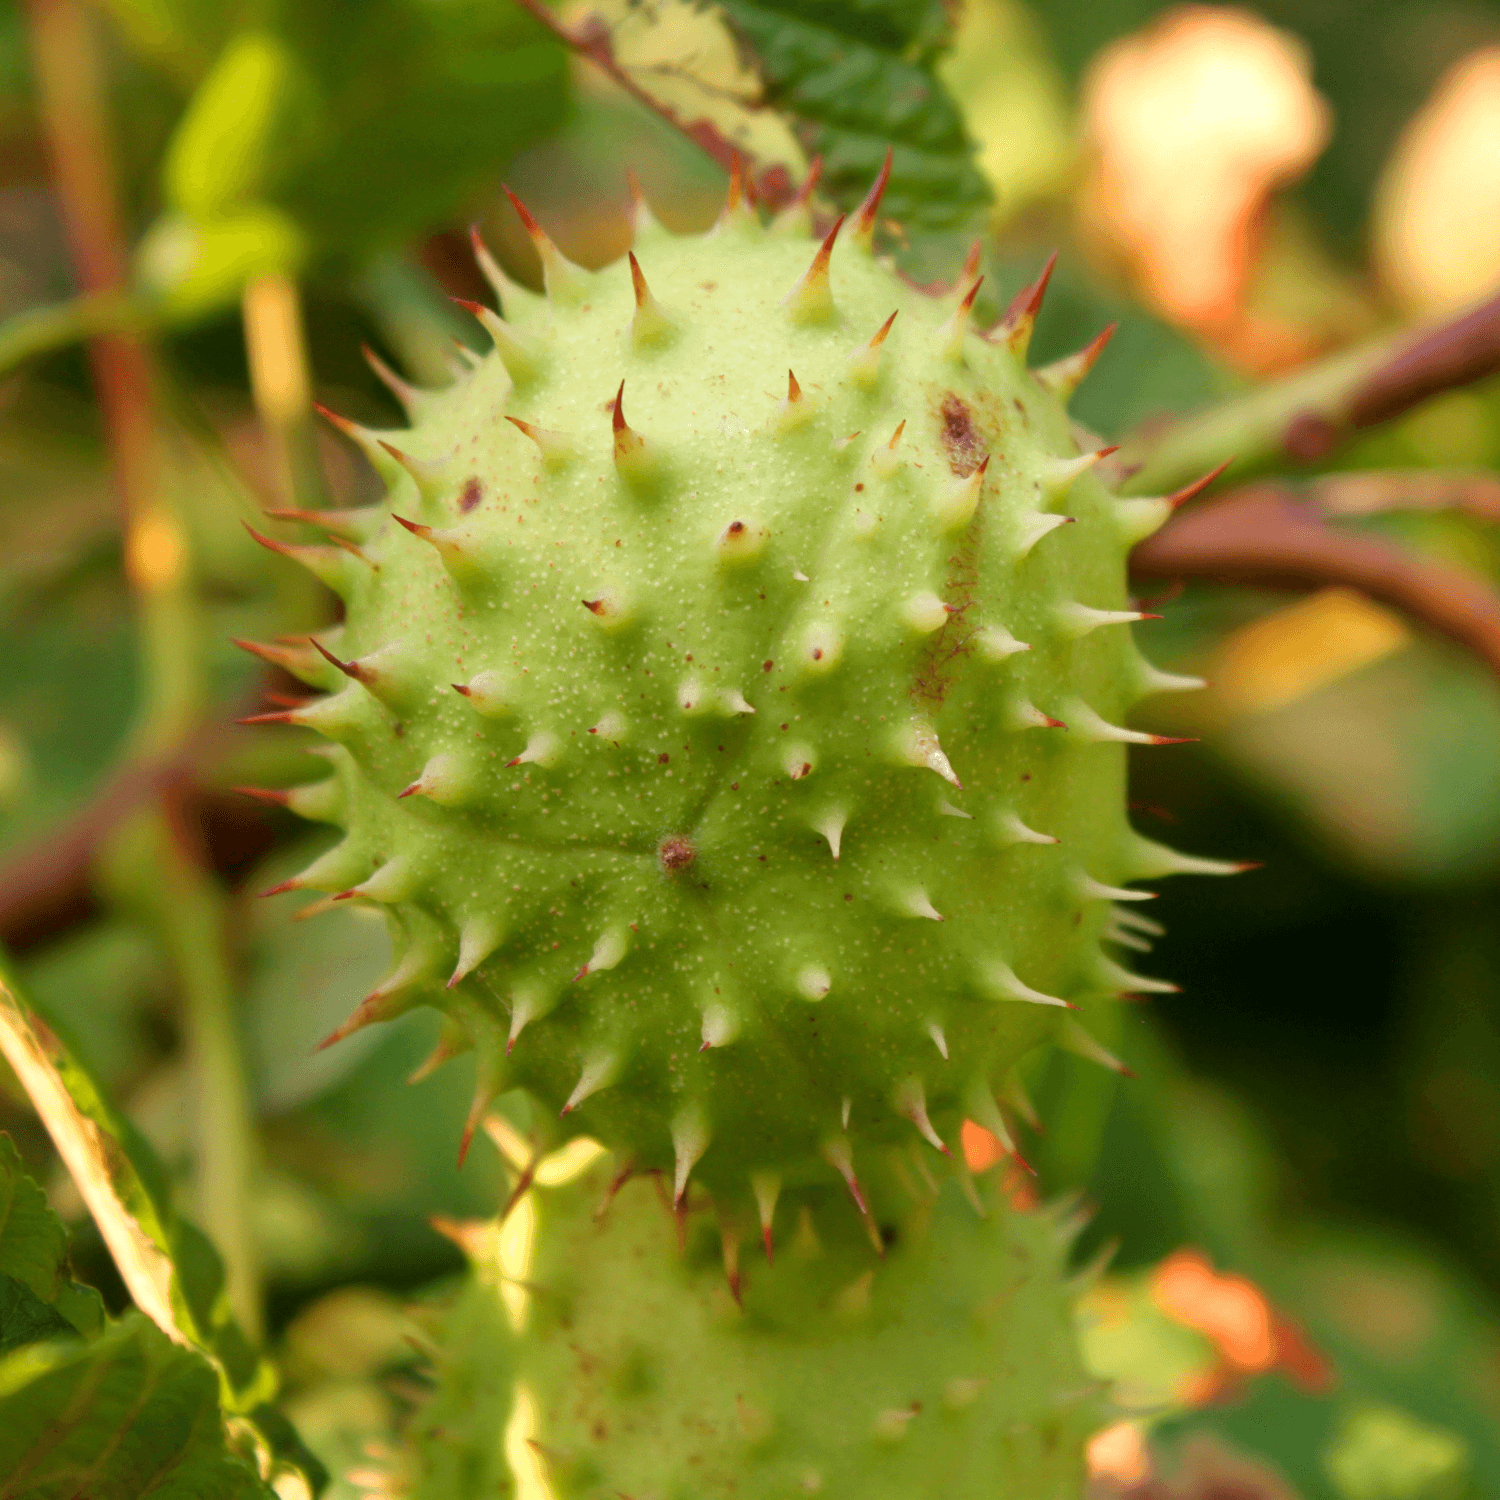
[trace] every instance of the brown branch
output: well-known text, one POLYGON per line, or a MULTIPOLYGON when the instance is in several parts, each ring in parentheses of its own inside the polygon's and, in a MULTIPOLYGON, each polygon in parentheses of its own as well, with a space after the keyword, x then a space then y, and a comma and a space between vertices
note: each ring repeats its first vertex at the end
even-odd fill
POLYGON ((122 766, 105 782, 91 800, 59 826, 46 830, 0 864, 0 944, 19 951, 83 918, 94 910, 92 870, 97 852, 117 826, 133 812, 157 803, 169 787, 189 776, 212 748, 217 748, 228 726, 222 723, 202 726, 199 732, 163 753, 122 766))
POLYGON ((1356 589, 1473 652, 1500 677, 1500 593, 1481 580, 1377 536, 1331 525, 1316 498, 1303 497, 1281 485, 1266 483, 1247 487, 1178 515, 1131 553, 1131 573, 1137 577, 1210 580, 1227 584, 1299 591, 1337 585, 1356 589))
MULTIPOLYGON (((603 19, 590 13, 576 32, 566 26, 541 0, 517 0, 518 4, 556 36, 568 48, 587 58, 633 99, 698 146, 726 172, 731 172, 736 156, 753 166, 753 158, 747 150, 734 144, 705 116, 688 122, 641 85, 615 56, 610 29, 603 19)), ((757 197, 773 209, 783 206, 795 195, 795 185, 785 167, 777 163, 753 177, 757 197)))
POLYGON ((1457 511, 1485 524, 1500 524, 1500 477, 1484 471, 1393 469, 1368 471, 1347 471, 1319 476, 1308 488, 1321 511, 1331 516, 1362 516, 1398 511, 1418 512, 1457 511))
POLYGON ((1346 417, 1351 430, 1376 426, 1439 392, 1469 384, 1500 369, 1500 294, 1461 316, 1413 338, 1397 349, 1347 396, 1346 417))
POLYGON ((1500 298, 1499 294, 1471 310, 1426 330, 1404 330, 1339 354, 1233 398, 1202 413, 1128 438, 1113 461, 1117 472, 1129 475, 1133 493, 1167 493, 1233 453, 1237 478, 1281 464, 1321 462, 1360 432, 1395 418, 1430 397, 1500 372, 1500 298))

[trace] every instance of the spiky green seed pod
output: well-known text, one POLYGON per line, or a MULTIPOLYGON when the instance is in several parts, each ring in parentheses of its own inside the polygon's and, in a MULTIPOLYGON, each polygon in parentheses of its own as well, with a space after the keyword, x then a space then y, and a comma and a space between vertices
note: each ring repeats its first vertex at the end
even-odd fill
POLYGON ((575 1128, 668 1173, 678 1197, 693 1172, 722 1196, 748 1199, 753 1174, 837 1170, 851 1182, 864 1144, 923 1139, 946 1153, 966 1115, 1005 1135, 994 1096, 1021 1055, 1050 1039, 1110 1062, 1071 1011, 1143 985, 1106 956, 1117 904, 1146 898, 1127 883, 1179 869, 1232 869, 1179 857, 1135 836, 1125 821, 1124 746, 1156 738, 1121 726, 1145 692, 1196 684, 1152 670, 1132 646, 1123 571, 1127 548, 1171 506, 1106 494, 1060 403, 1099 349, 1035 375, 1024 358, 1046 275, 986 334, 971 326, 977 281, 936 299, 910 287, 869 253, 874 204, 818 242, 766 230, 741 200, 706 237, 675 239, 647 222, 628 261, 591 274, 567 262, 533 224, 548 284, 545 300, 497 279, 509 320, 475 306, 496 347, 435 394, 404 388, 414 427, 378 436, 342 421, 391 486, 387 503, 364 516, 328 518, 335 546, 288 547, 344 599, 346 622, 309 652, 276 657, 329 696, 268 718, 308 725, 334 741, 335 787, 305 799, 347 828, 346 839, 290 884, 380 904, 390 912, 400 962, 335 1036, 425 1003, 438 1004, 480 1052, 477 1115, 497 1091, 522 1085, 575 1128))
POLYGON ((694 1189, 681 1255, 674 1253, 674 1218, 664 1185, 637 1176, 612 1193, 610 1157, 567 1186, 537 1186, 517 1202, 502 1225, 472 1226, 458 1234, 471 1259, 471 1278, 445 1316, 438 1391, 413 1424, 413 1496, 455 1500, 511 1493, 524 1500, 616 1495, 771 1500, 808 1495, 827 1500, 1032 1500, 1082 1494, 1084 1442, 1106 1418, 1102 1392, 1080 1366, 1065 1259, 1076 1227, 1060 1210, 1020 1213, 1008 1207, 991 1174, 977 1185, 987 1217, 976 1215, 952 1182, 930 1191, 911 1158, 873 1169, 871 1206, 890 1243, 882 1260, 872 1258, 858 1218, 842 1195, 816 1190, 787 1195, 779 1214, 788 1221, 774 1268, 758 1257, 731 1289, 720 1262, 737 1269, 740 1239, 754 1240, 753 1225, 701 1211, 694 1189))

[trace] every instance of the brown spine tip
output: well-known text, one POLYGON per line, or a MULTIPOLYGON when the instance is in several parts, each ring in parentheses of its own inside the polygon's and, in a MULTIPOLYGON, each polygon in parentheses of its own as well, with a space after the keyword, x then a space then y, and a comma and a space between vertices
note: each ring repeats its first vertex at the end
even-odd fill
POLYGON ((762 1237, 768 1265, 774 1267, 774 1239, 772 1228, 769 1224, 763 1228, 762 1237))
POLYGON ((723 211, 726 216, 733 213, 739 206, 744 195, 744 185, 745 177, 743 160, 740 152, 736 149, 732 154, 728 186, 725 205, 723 211))
POLYGON ((613 431, 617 436, 630 430, 623 413, 623 391, 625 382, 622 378, 612 406, 612 423, 613 431))
POLYGON ((245 530, 260 545, 280 555, 295 559, 298 550, 291 545, 272 538, 257 530, 247 522, 241 522, 245 530))
POLYGON ((502 188, 519 217, 529 237, 539 246, 545 242, 550 243, 545 233, 529 210, 508 185, 502 183, 502 188))
POLYGON ((828 271, 833 248, 846 217, 841 215, 821 243, 808 269, 798 281, 784 301, 795 322, 820 322, 830 320, 835 314, 828 271))
POLYGON ((793 371, 789 367, 788 372, 788 383, 787 402, 790 404, 798 402, 801 398, 801 389, 793 371))
POLYGON ((315 412, 345 435, 353 437, 357 429, 355 423, 333 411, 321 403, 314 401, 313 405, 315 412))
POLYGON ((466 684, 455 683, 450 685, 454 691, 466 698, 472 696, 472 689, 466 684))
POLYGON ((410 406, 413 400, 421 396, 419 389, 396 373, 374 350, 367 342, 360 345, 363 358, 376 376, 404 406, 410 406))
POLYGON ((1043 713, 1044 727, 1067 729, 1067 723, 1043 713))
POLYGON ((289 805, 291 794, 287 789, 270 789, 245 786, 236 786, 229 789, 233 792, 250 797, 270 805, 285 807, 289 805))
POLYGON ((633 250, 628 252, 635 302, 638 310, 650 305, 652 299, 647 283, 633 250))
POLYGON ((1111 322, 1085 348, 1059 360, 1037 372, 1039 380, 1066 401, 1088 375, 1118 329, 1118 323, 1111 322))
POLYGON ((861 1215, 868 1220, 870 1216, 869 1210, 856 1176, 851 1170, 844 1178, 847 1187, 861 1215))
POLYGON ((1167 504, 1175 511, 1188 503, 1214 482, 1234 463, 1235 459, 1231 457, 1195 481, 1183 487, 1167 497, 1167 504))
POLYGON ((1198 737, 1175 737, 1156 735, 1151 735, 1147 743, 1154 746, 1158 746, 1200 742, 1198 737))
POLYGON ((242 717, 235 719, 236 725, 251 726, 274 724, 294 724, 298 723, 294 710, 279 710, 274 712, 256 714, 242 717))
POLYGON ((823 158, 820 153, 812 159, 806 176, 788 206, 791 210, 801 208, 808 204, 822 175, 823 165, 823 158))
POLYGON ((890 178, 893 159, 893 148, 888 146, 882 166, 864 201, 856 211, 854 229, 855 239, 867 245, 872 242, 879 208, 890 178))
POLYGON ((450 298, 451 302, 467 311, 476 318, 480 318, 488 310, 482 303, 469 299, 454 296, 450 298))
POLYGON ((887 445, 889 450, 894 451, 898 445, 904 431, 906 421, 904 418, 898 425, 887 445))
POLYGON ((869 342, 868 348, 877 349, 882 346, 889 334, 898 315, 899 310, 889 316, 869 342))
POLYGON ((1081 352, 1081 361, 1085 374, 1095 364, 1118 330, 1119 322, 1110 322, 1101 331, 1081 352))
POLYGON ((310 635, 307 640, 321 656, 343 674, 351 679, 364 682, 372 675, 353 661, 341 661, 315 638, 310 635))
POLYGON ((1034 320, 1040 310, 1057 261, 1059 252, 1053 250, 1038 277, 1030 284, 1017 293, 1006 313, 1004 321, 1007 325, 1018 324, 1024 320, 1034 320))
POLYGON ((299 877, 292 877, 258 893, 260 898, 269 898, 286 892, 303 888, 299 877))
POLYGON ((967 316, 971 310, 985 277, 981 276, 973 282, 968 291, 960 302, 958 311, 961 316, 967 316))
POLYGON ((827 281, 828 268, 835 243, 847 215, 840 215, 822 242, 803 281, 819 280, 827 281))
POLYGON ((508 415, 504 418, 518 429, 523 435, 534 441, 538 441, 537 430, 534 425, 514 416, 508 415))
MULTIPOLYGON (((591 613, 601 617, 607 613, 606 601, 602 597, 591 601, 586 599, 580 601, 591 613)), ((465 688, 458 688, 467 696, 469 690, 465 688)))
POLYGON ((294 653, 282 647, 256 642, 243 638, 230 638, 233 645, 242 650, 271 665, 288 669, 288 664, 294 657, 294 653))
POLYGON ((430 540, 432 528, 423 524, 409 520, 393 512, 392 518, 414 535, 424 540, 430 540))
POLYGON ((961 281, 970 281, 978 276, 982 255, 982 238, 976 237, 968 250, 961 273, 961 281))

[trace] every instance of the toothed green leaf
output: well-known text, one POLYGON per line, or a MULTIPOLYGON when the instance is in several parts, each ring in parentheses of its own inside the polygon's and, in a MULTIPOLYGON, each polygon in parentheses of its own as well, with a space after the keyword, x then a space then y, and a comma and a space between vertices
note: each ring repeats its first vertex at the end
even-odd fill
MULTIPOLYGON (((196 1426, 198 1369, 207 1379, 216 1419, 223 1423, 220 1408, 245 1425, 278 1469, 296 1470, 317 1491, 326 1478, 318 1461, 304 1449, 288 1424, 269 1405, 278 1385, 275 1371, 246 1338, 232 1316, 224 1293, 223 1263, 204 1233, 178 1213, 165 1169, 147 1142, 107 1100, 57 1029, 36 1027, 7 966, 0 960, 0 1014, 8 1034, 55 1070, 74 1108, 92 1128, 105 1177, 122 1210, 154 1251, 170 1264, 170 1315, 190 1348, 156 1348, 157 1331, 123 1333, 118 1324, 100 1364, 89 1353, 35 1354, 22 1347, 4 1368, 18 1389, 42 1378, 57 1360, 63 1370, 35 1400, 85 1401, 96 1384, 102 1392, 130 1389, 125 1369, 139 1369, 169 1392, 170 1429, 196 1426), (192 1370, 175 1359, 178 1353, 192 1360, 192 1370)), ((89 1294, 64 1282, 50 1304, 33 1288, 46 1285, 46 1258, 58 1252, 59 1238, 35 1212, 37 1190, 15 1187, 10 1200, 20 1208, 13 1250, 8 1232, 0 1241, 0 1275, 8 1275, 43 1307, 49 1305, 79 1332, 95 1329, 89 1294)), ((41 1317, 31 1303, 17 1297, 10 1304, 18 1318, 41 1317)), ((5 1156, 0 1152, 0 1206, 5 1202, 5 1156)))
POLYGON ((133 1313, 106 1328, 99 1294, 67 1277, 66 1232, 36 1183, 24 1171, 12 1140, 0 1134, 0 1500, 134 1500, 147 1495, 165 1500, 270 1497, 251 1462, 228 1446, 217 1372, 198 1352, 173 1343, 141 1314, 133 1313))
POLYGON ((259 1477, 251 1460, 230 1450, 220 1405, 218 1376, 202 1356, 173 1342, 143 1316, 133 1312, 91 1341, 35 1344, 13 1351, 0 1362, 0 1500, 141 1500, 269 1500, 274 1492, 259 1477))
POLYGON ((23 1171, 18 1152, 8 1135, 0 1134, 0 1356, 40 1339, 97 1333, 103 1322, 102 1305, 95 1290, 73 1282, 66 1273, 67 1238, 62 1223, 48 1205, 41 1188, 23 1171))
POLYGON ((937 77, 934 64, 948 36, 951 19, 941 0, 723 0, 723 9, 749 51, 764 83, 767 103, 791 117, 801 129, 808 151, 824 155, 823 190, 843 208, 852 209, 866 193, 890 146, 894 150, 892 176, 880 212, 913 236, 966 234, 982 221, 992 199, 957 107, 937 77))

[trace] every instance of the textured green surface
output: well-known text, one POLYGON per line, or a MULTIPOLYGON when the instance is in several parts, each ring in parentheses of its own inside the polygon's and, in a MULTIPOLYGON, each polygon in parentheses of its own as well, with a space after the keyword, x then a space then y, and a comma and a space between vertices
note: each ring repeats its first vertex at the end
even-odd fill
POLYGON ((1020 1055, 1048 1038, 1090 1050, 1064 1000, 1087 1010, 1135 983, 1100 952, 1121 882, 1186 867, 1126 827, 1124 715, 1158 678, 1132 648, 1122 607, 1127 543, 1166 512, 1160 501, 1113 501, 1088 472, 1056 396, 1024 366, 1029 315, 980 337, 956 297, 927 298, 872 259, 852 220, 820 280, 804 233, 765 231, 742 206, 706 238, 675 239, 645 224, 636 249, 651 293, 638 311, 627 265, 582 273, 543 244, 549 299, 506 288, 508 324, 484 315, 501 348, 440 393, 409 393, 413 430, 386 434, 406 463, 354 428, 393 486, 387 506, 333 521, 364 549, 293 549, 345 598, 346 624, 322 640, 346 672, 302 647, 273 653, 331 694, 289 714, 332 738, 333 780, 292 796, 294 808, 348 826, 348 837, 295 883, 385 904, 393 918, 400 964, 342 1030, 437 1001, 481 1048, 480 1099, 517 1084, 611 1146, 743 1195, 750 1172, 847 1170, 851 1143, 953 1140, 965 1113, 1004 1131, 991 1099, 1020 1055), (863 348, 899 312, 883 347, 863 348))
MULTIPOLYGON (((719 1221, 692 1195, 681 1255, 664 1183, 634 1177, 601 1210, 616 1162, 604 1157, 572 1184, 533 1189, 503 1226, 475 1239, 473 1276, 448 1313, 439 1391, 413 1432, 424 1500, 515 1494, 523 1500, 547 1496, 759 1497, 819 1495, 831 1500, 1065 1499, 1081 1493, 1083 1440, 1103 1420, 1100 1394, 1079 1365, 1064 1267, 1071 1232, 1055 1212, 1015 1213, 989 1178, 978 1185, 988 1216, 981 1219, 952 1183, 931 1194, 908 1161, 872 1175, 872 1206, 889 1242, 884 1260, 874 1261, 856 1215, 840 1192, 808 1192, 782 1204, 786 1232, 773 1269, 747 1243, 741 1308, 725 1285, 719 1221)), ((729 1234, 754 1240, 742 1221, 729 1234)))

